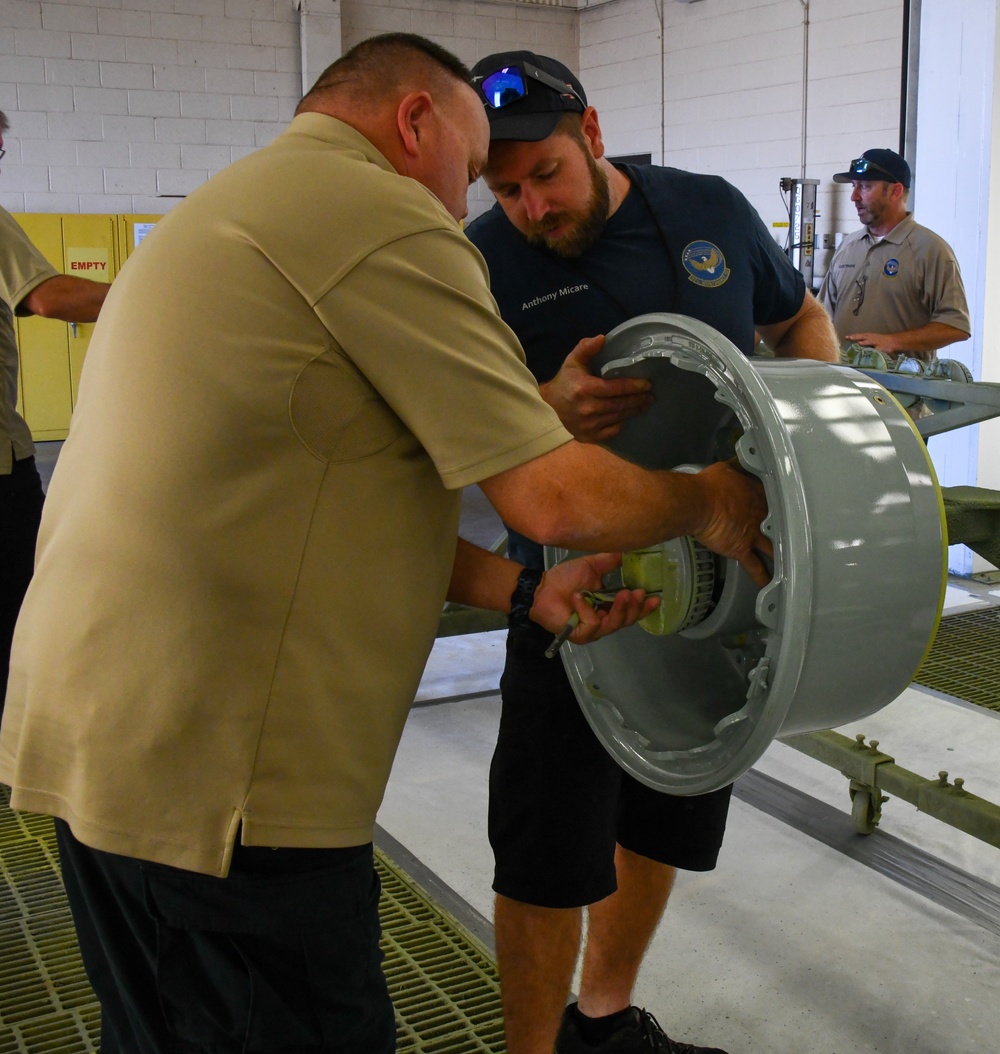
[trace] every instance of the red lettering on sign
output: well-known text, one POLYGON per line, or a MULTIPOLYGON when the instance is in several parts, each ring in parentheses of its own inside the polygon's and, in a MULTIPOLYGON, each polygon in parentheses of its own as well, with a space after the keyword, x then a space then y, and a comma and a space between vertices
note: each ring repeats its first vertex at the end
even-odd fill
POLYGON ((108 265, 106 261, 72 261, 70 264, 70 270, 82 270, 86 271, 91 270, 96 270, 105 271, 108 265))

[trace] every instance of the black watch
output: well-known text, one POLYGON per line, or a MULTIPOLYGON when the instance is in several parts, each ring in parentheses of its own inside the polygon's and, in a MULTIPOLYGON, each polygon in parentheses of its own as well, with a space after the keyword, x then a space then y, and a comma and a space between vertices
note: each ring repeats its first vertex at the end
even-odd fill
POLYGON ((524 567, 520 573, 514 590, 511 596, 511 602, 508 622, 510 626, 524 627, 531 624, 530 611, 533 605, 536 590, 543 576, 543 572, 532 568, 524 567))

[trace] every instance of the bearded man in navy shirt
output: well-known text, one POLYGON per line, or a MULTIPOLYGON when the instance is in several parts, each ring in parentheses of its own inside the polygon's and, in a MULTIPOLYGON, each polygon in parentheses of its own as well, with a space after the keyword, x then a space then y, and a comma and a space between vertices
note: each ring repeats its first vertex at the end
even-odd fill
MULTIPOLYGON (((831 322, 742 194, 722 178, 651 166, 613 165, 605 155, 598 117, 577 77, 559 61, 524 50, 490 55, 472 69, 492 126, 489 159, 483 175, 498 203, 467 230, 489 265, 492 290, 505 321, 516 331, 543 395, 578 441, 603 442, 616 434, 625 420, 650 406, 649 382, 638 379, 603 380, 590 374, 589 361, 603 346, 603 334, 632 317, 651 312, 676 312, 709 323, 749 356, 759 337, 777 355, 837 361, 838 346, 831 322)), ((509 1054, 667 1054, 725 1054, 718 1049, 671 1040, 648 1011, 632 1005, 632 992, 645 951, 667 903, 677 869, 714 869, 723 838, 732 787, 699 796, 675 797, 651 790, 620 769, 585 721, 561 663, 543 658, 552 636, 528 621, 509 626, 500 730, 490 776, 490 838, 495 857, 496 937, 509 1054), (565 1007, 580 946, 584 909, 588 925, 578 1003, 565 1007)), ((543 568, 542 547, 508 530, 509 555, 529 566, 543 568)))

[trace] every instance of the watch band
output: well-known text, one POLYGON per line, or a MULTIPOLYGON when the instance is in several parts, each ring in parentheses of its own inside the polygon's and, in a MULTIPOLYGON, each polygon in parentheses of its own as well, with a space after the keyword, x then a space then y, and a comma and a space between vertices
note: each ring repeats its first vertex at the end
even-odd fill
POLYGON ((530 611, 533 605, 536 590, 543 576, 543 572, 534 568, 523 567, 520 573, 514 590, 511 596, 510 611, 508 618, 509 626, 526 626, 530 624, 530 611))

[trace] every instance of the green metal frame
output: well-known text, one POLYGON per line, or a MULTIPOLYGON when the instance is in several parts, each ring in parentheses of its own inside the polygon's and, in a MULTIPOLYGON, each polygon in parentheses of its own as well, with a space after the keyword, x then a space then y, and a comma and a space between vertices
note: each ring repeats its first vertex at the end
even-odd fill
POLYGON ((781 741, 799 751, 837 769, 849 779, 852 804, 852 822, 859 833, 870 834, 880 822, 882 807, 890 794, 915 806, 918 810, 1000 849, 1000 806, 964 790, 964 779, 958 778, 949 784, 947 771, 940 771, 935 779, 923 777, 896 764, 894 758, 879 749, 879 741, 873 740, 866 744, 864 735, 859 733, 854 740, 835 731, 821 731, 787 737, 781 741))

